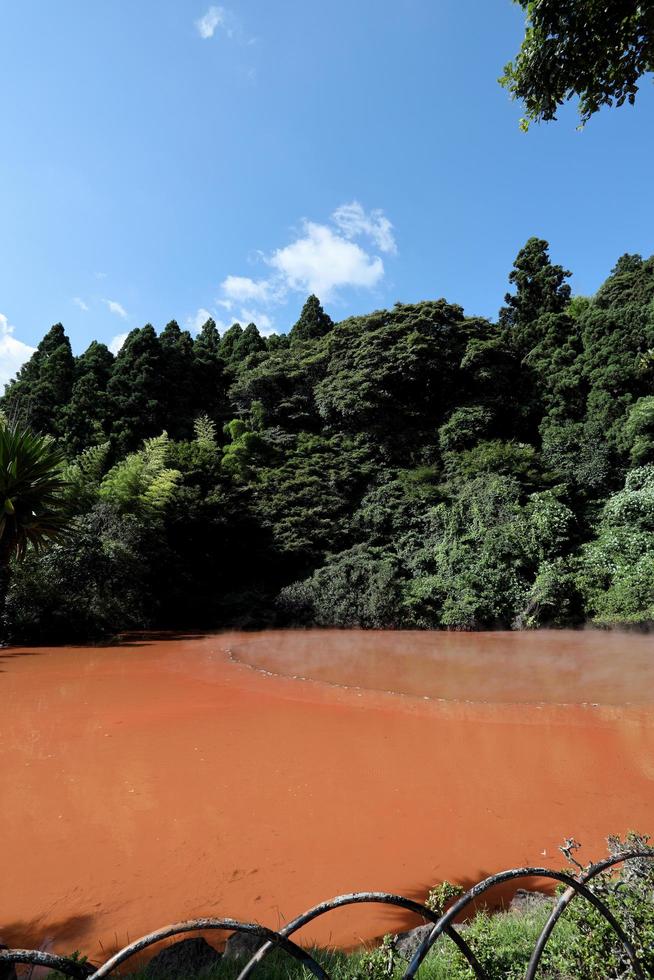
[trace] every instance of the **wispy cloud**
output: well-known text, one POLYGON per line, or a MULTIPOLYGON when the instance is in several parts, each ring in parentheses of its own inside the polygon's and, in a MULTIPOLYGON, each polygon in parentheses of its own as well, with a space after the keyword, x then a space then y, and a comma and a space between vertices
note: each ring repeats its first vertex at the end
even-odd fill
POLYGON ((249 308, 241 308, 238 317, 238 321, 244 326, 250 323, 255 323, 262 335, 268 336, 274 332, 274 320, 267 314, 260 310, 249 308))
POLYGON ((332 214, 332 219, 341 232, 349 239, 363 235, 367 235, 382 252, 390 254, 397 254, 397 247, 393 233, 393 226, 382 210, 378 208, 366 214, 360 202, 355 201, 341 206, 332 214))
POLYGON ((212 318, 212 314, 207 309, 200 307, 194 315, 187 317, 185 323, 188 330, 193 334, 197 334, 208 320, 212 318))
POLYGON ((94 275, 96 279, 101 280, 106 279, 108 275, 106 272, 98 271, 100 272, 95 272, 94 275))
POLYGON ((31 356, 35 352, 34 348, 16 339, 13 335, 14 327, 8 323, 8 318, 0 313, 0 389, 4 389, 5 385, 12 379, 20 368, 31 356))
POLYGON ((370 247, 389 255, 398 254, 392 224, 380 208, 367 213, 359 202, 353 201, 336 209, 326 224, 304 220, 300 232, 295 239, 261 258, 273 273, 259 278, 229 274, 223 281, 217 303, 232 312, 236 304, 274 305, 284 302, 291 293, 315 293, 324 302, 332 300, 346 288, 373 289, 382 281, 385 273, 384 261, 370 247))
MULTIPOLYGON (((236 306, 230 302, 227 313, 231 312, 231 317, 226 318, 215 310, 212 312, 203 307, 199 308, 196 313, 186 318, 185 323, 187 329, 196 336, 209 318, 213 319, 219 332, 223 333, 236 322, 244 326, 252 322, 256 324, 261 334, 267 336, 275 332, 274 320, 269 314, 262 310, 245 306, 236 306)), ((226 303, 216 303, 224 307, 226 303)))
POLYGON ((111 313, 125 319, 128 317, 128 313, 120 303, 114 300, 106 299, 102 299, 103 302, 107 307, 111 313))
POLYGON ((128 336, 128 332, 124 332, 113 337, 109 345, 109 350, 116 356, 124 344, 128 336))
POLYGON ((205 39, 209 39, 213 37, 218 26, 224 26, 226 18, 226 12, 223 7, 211 5, 204 15, 195 22, 196 29, 201 38, 205 39))
POLYGON ((89 312, 89 307, 83 299, 79 297, 74 297, 71 302, 78 307, 78 308, 84 312, 89 312))
POLYGON ((256 281, 249 277, 229 275, 221 284, 221 288, 224 298, 219 304, 230 310, 234 302, 245 302, 249 301, 262 302, 268 302, 273 299, 278 288, 274 282, 266 280, 256 281))

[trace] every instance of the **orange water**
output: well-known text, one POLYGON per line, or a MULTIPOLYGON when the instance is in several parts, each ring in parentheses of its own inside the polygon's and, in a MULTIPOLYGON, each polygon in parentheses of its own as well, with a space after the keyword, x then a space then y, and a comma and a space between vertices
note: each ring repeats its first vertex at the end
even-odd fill
MULTIPOLYGON (((0 891, 0 934, 6 943, 70 951, 78 947, 93 958, 170 921, 203 915, 230 916, 277 926, 318 901, 354 889, 388 890, 423 899, 429 886, 444 878, 467 882, 504 867, 527 864, 561 867, 557 844, 571 834, 583 841, 585 858, 602 856, 607 833, 654 829, 654 639, 605 633, 427 634, 308 631, 139 640, 108 648, 35 648, 0 651, 2 701, 0 838, 3 844, 3 887, 0 891)), ((400 915, 372 906, 318 920, 301 940, 350 945, 409 923, 400 915)))

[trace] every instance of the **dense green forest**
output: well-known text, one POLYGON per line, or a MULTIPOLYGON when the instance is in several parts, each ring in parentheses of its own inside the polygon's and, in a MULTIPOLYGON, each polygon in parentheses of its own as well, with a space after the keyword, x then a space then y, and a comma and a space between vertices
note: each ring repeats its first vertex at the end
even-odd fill
POLYGON ((654 259, 624 254, 594 297, 571 296, 568 271, 550 261, 548 243, 533 237, 518 254, 498 322, 466 316, 462 308, 443 299, 407 304, 334 323, 312 295, 289 333, 263 338, 255 325, 234 325, 221 336, 210 319, 195 338, 173 321, 158 335, 150 324, 132 331, 116 357, 97 341, 76 358, 61 324, 53 326, 1 398, 4 414, 54 438, 67 457, 64 472, 72 521, 68 538, 16 565, 6 609, 13 639, 81 640, 131 628, 296 625, 470 629, 602 624, 638 624, 654 620, 654 259))

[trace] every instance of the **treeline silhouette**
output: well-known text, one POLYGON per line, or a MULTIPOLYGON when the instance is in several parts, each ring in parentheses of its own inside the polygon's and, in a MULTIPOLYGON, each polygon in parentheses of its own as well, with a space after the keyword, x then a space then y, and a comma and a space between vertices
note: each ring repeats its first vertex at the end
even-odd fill
POLYGON ((16 567, 6 613, 15 639, 81 639, 130 628, 278 624, 475 629, 599 623, 644 624, 654 619, 654 259, 624 254, 594 297, 571 296, 567 270, 551 261, 547 242, 532 237, 516 257, 505 302, 495 322, 465 315, 463 309, 442 299, 403 305, 334 323, 312 295, 290 333, 263 337, 255 325, 234 325, 221 336, 210 319, 195 338, 172 320, 158 336, 151 325, 130 332, 117 357, 97 341, 76 358, 61 323, 51 328, 1 399, 4 412, 55 438, 67 455, 68 498, 74 518, 68 540, 16 567))

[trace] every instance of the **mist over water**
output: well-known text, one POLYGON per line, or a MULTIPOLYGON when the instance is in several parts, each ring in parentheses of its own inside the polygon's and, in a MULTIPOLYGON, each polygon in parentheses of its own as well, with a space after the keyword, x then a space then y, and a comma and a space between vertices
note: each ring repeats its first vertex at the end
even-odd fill
POLYGON ((262 670, 290 677, 303 678, 341 686, 441 700, 504 704, 597 704, 604 705, 651 704, 654 699, 654 636, 605 631, 470 632, 368 631, 309 630, 244 635, 228 645, 234 660, 262 670))

